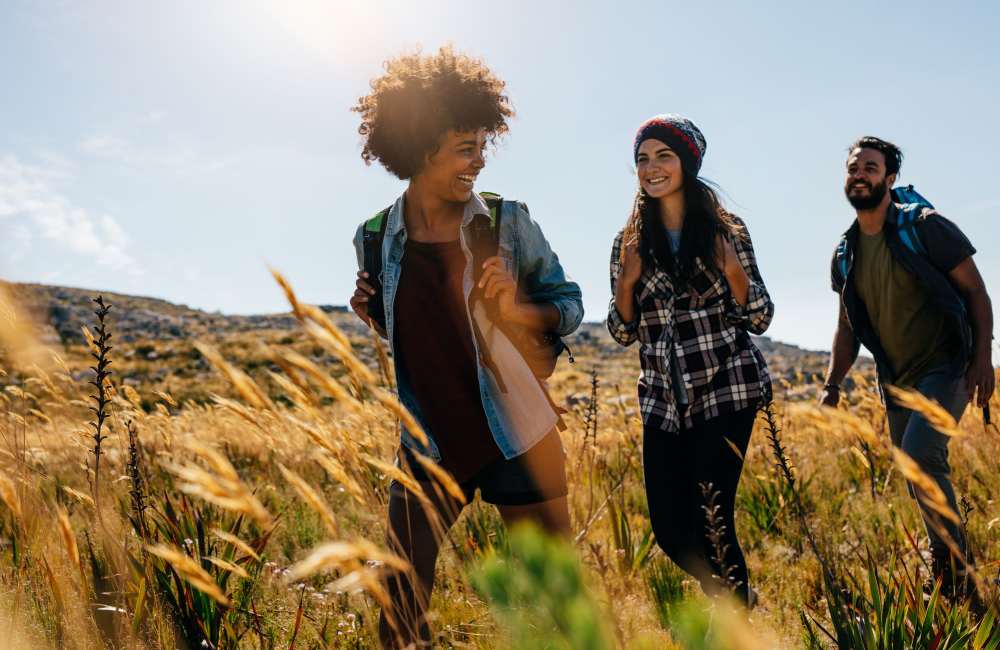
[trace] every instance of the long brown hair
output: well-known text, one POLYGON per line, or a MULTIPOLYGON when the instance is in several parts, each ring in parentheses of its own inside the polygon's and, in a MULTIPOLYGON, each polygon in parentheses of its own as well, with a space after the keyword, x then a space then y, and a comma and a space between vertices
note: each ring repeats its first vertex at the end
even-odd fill
POLYGON ((685 215, 679 251, 674 255, 659 215, 659 200, 648 196, 640 187, 637 193, 631 214, 624 229, 623 244, 638 237, 640 254, 645 268, 659 267, 681 283, 686 283, 690 278, 695 267, 695 259, 700 257, 705 264, 721 271, 721 266, 716 254, 715 239, 720 234, 731 239, 744 237, 742 230, 735 222, 732 215, 723 208, 717 192, 707 181, 697 177, 684 178, 685 215))

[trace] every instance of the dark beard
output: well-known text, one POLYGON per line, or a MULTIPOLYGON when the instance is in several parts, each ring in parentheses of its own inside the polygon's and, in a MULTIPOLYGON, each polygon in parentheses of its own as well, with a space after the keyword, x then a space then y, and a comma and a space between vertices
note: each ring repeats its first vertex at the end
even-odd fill
POLYGON ((859 196, 851 196, 850 191, 853 183, 845 187, 845 194, 850 204, 857 210, 870 210, 878 206, 882 201, 887 191, 887 185, 885 179, 878 184, 873 186, 869 186, 870 191, 869 195, 865 197, 859 196))

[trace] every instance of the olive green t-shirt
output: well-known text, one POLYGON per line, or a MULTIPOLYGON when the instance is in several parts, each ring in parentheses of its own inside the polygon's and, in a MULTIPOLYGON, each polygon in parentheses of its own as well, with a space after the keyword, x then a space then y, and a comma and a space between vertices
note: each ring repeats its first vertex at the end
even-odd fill
POLYGON ((934 305, 930 295, 918 281, 915 275, 906 270, 893 256, 886 243, 884 231, 874 235, 858 234, 858 243, 855 256, 854 279, 858 295, 865 305, 873 327, 884 350, 893 372, 895 385, 910 387, 925 373, 935 367, 946 363, 960 351, 960 340, 949 324, 945 312, 934 305))

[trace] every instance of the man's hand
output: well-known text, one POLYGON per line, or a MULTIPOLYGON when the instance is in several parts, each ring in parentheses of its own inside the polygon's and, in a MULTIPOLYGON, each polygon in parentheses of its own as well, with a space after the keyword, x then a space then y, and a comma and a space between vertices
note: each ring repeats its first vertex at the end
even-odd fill
POLYGON ((518 307, 516 299, 516 283, 511 273, 506 267, 504 259, 498 256, 492 256, 483 263, 484 271, 478 284, 479 288, 484 289, 484 295, 488 300, 496 297, 500 316, 506 320, 513 319, 518 307))
POLYGON ((981 352, 977 351, 974 355, 966 374, 966 383, 970 398, 974 400, 974 405, 982 408, 988 405, 995 388, 995 375, 990 356, 989 351, 981 352))
POLYGON ((839 387, 828 385, 823 388, 820 399, 820 405, 828 407, 835 408, 838 406, 840 398, 840 391, 839 387))
POLYGON ((368 302, 370 297, 375 295, 376 291, 374 287, 367 282, 369 275, 366 271, 359 271, 357 275, 356 288, 349 302, 352 309, 359 318, 366 324, 374 328, 384 338, 386 334, 379 324, 370 318, 368 311, 368 302))

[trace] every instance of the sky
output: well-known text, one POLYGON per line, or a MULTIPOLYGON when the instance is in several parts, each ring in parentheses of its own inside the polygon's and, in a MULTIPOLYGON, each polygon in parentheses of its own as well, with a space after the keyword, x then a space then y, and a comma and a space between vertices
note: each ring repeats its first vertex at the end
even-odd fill
POLYGON ((990 247, 1000 240, 1000 190, 993 157, 1000 147, 996 121, 1000 96, 1000 5, 994 2, 490 2, 351 0, 94 2, 0 0, 0 278, 155 296, 202 309, 234 313, 284 312, 288 306, 267 271, 268 264, 284 272, 305 302, 345 305, 353 289, 356 266, 351 240, 356 225, 393 201, 406 186, 380 167, 363 164, 357 116, 349 110, 388 57, 448 44, 483 59, 503 79, 517 114, 509 133, 490 156, 476 187, 526 202, 567 270, 583 288, 587 320, 603 321, 610 297, 608 261, 612 239, 628 215, 636 185, 630 147, 636 126, 654 113, 673 112, 689 116, 709 141, 702 174, 722 186, 727 206, 747 222, 776 313, 769 336, 809 348, 828 349, 835 323, 836 297, 829 289, 829 255, 854 216, 842 193, 847 145, 859 135, 875 134, 900 144, 906 156, 900 181, 912 184, 961 227, 981 252, 974 258, 1000 307, 1000 257, 990 247))

